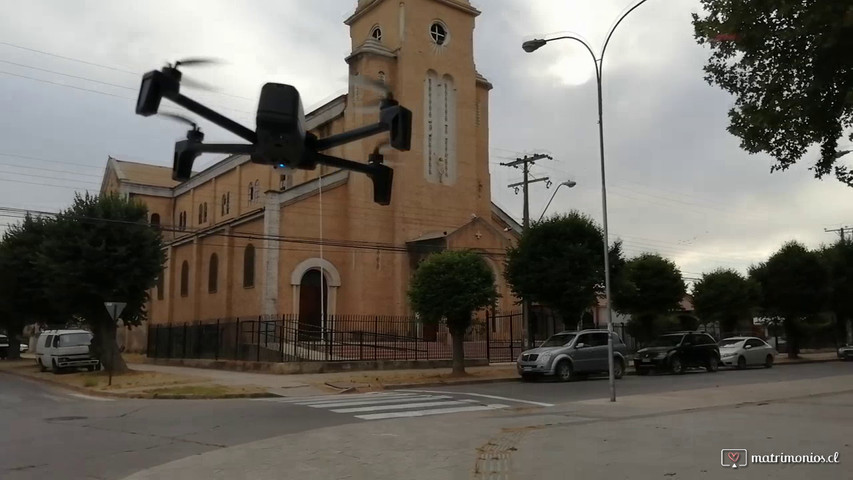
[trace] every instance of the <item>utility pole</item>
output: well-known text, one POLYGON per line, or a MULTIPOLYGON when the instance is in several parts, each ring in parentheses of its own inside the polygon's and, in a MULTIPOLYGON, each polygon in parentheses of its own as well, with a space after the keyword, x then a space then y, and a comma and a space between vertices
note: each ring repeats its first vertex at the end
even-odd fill
POLYGON ((850 230, 853 229, 853 227, 848 226, 844 226, 836 229, 823 229, 828 233, 833 233, 837 232, 840 236, 840 240, 843 242, 846 240, 845 233, 850 230))
MULTIPOLYGON (((523 169, 523 181, 508 185, 508 188, 514 188, 517 194, 519 187, 522 187, 523 193, 523 232, 526 232, 529 227, 530 220, 529 209, 529 183, 546 182, 546 188, 550 188, 551 182, 549 177, 538 178, 533 180, 529 180, 529 174, 530 166, 539 160, 545 159, 554 160, 551 156, 544 154, 535 154, 530 156, 526 155, 511 162, 500 164, 503 166, 523 169)), ((529 302, 526 298, 522 298, 522 320, 527 329, 527 338, 528 348, 535 348, 534 330, 529 313, 529 302)))

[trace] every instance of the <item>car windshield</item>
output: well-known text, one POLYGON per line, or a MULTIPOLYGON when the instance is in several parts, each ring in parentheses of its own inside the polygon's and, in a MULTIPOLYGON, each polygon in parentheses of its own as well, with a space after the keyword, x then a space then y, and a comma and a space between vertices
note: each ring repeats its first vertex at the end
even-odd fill
POLYGON ((80 346, 85 345, 89 345, 91 341, 92 335, 88 333, 74 333, 72 334, 65 334, 60 336, 59 346, 63 347, 80 346))
POLYGON ((664 347, 677 346, 681 341, 684 335, 666 335, 657 338, 650 342, 648 346, 653 347, 664 347))
POLYGON ((721 347, 734 347, 740 344, 745 341, 742 339, 726 339, 719 341, 718 344, 721 347))
POLYGON ((571 333, 554 334, 539 346, 542 347, 558 347, 563 346, 569 343, 577 334, 571 333))

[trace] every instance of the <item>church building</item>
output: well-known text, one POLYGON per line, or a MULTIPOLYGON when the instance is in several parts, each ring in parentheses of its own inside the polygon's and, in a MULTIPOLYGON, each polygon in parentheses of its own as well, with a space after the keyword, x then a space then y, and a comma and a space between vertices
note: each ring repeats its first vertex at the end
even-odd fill
MULTIPOLYGON (((321 328, 332 315, 412 315, 406 292, 417 263, 431 252, 447 249, 470 249, 480 252, 494 271, 500 298, 497 309, 507 311, 519 308, 503 276, 505 250, 519 237, 520 225, 492 202, 489 166, 489 96, 492 85, 475 68, 473 49, 475 18, 481 13, 466 0, 358 0, 355 12, 344 22, 350 29, 352 49, 345 61, 351 79, 348 92, 306 115, 308 129, 320 138, 376 122, 381 94, 357 77, 383 82, 401 104, 413 112, 412 147, 407 153, 384 149, 386 163, 394 169, 393 195, 389 207, 373 203, 372 180, 362 174, 322 166, 312 171, 279 169, 252 163, 248 155, 233 155, 195 174, 183 184, 171 180, 171 168, 109 158, 100 191, 122 193, 147 203, 151 225, 160 225, 167 248, 167 264, 150 296, 149 321, 154 325, 244 317, 293 314, 321 328)), ((335 148, 327 153, 362 163, 388 140, 387 133, 335 148)))

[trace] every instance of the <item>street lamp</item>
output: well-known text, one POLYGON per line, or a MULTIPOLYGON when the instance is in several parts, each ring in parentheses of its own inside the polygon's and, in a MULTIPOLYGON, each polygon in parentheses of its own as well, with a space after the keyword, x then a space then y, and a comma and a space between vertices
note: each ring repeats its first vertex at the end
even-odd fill
POLYGON ((605 291, 607 306, 608 330, 608 350, 609 378, 611 402, 615 402, 615 384, 613 350, 613 336, 609 255, 608 218, 606 187, 605 160, 603 118, 602 85, 603 61, 607 46, 614 32, 621 22, 632 12, 648 0, 641 0, 621 16, 609 32, 600 53, 597 57, 589 44, 578 36, 570 35, 561 36, 550 39, 536 39, 524 42, 522 46, 525 52, 532 53, 552 41, 564 39, 575 41, 583 45, 590 54, 594 62, 597 86, 599 136, 602 202, 603 220, 605 286, 605 291))
POLYGON ((576 182, 572 181, 573 180, 569 180, 560 183, 556 188, 545 208, 539 218, 538 221, 542 220, 549 207, 556 195, 560 187, 565 186, 569 188, 576 186, 576 182))

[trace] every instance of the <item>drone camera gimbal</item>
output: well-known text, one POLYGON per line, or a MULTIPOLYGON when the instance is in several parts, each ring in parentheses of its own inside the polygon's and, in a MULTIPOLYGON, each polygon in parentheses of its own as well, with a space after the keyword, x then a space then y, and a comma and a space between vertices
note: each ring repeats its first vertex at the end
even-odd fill
POLYGON ((135 113, 145 116, 157 115, 162 98, 166 98, 246 140, 250 144, 203 144, 204 135, 195 124, 186 119, 193 127, 187 134, 187 138, 176 143, 175 148, 172 179, 184 182, 190 178, 195 159, 203 153, 250 154, 252 162, 286 168, 312 170, 319 164, 364 173, 374 182, 374 202, 387 206, 390 202, 394 170, 384 164, 384 157, 377 151, 370 155, 367 163, 356 162, 320 153, 326 150, 389 131, 391 148, 407 152, 411 146, 412 113, 390 97, 383 99, 379 106, 379 119, 377 123, 320 139, 306 131, 304 110, 298 90, 291 85, 268 83, 262 87, 256 118, 256 132, 179 93, 182 73, 177 68, 180 64, 201 63, 197 60, 180 62, 147 73, 143 77, 135 113))

